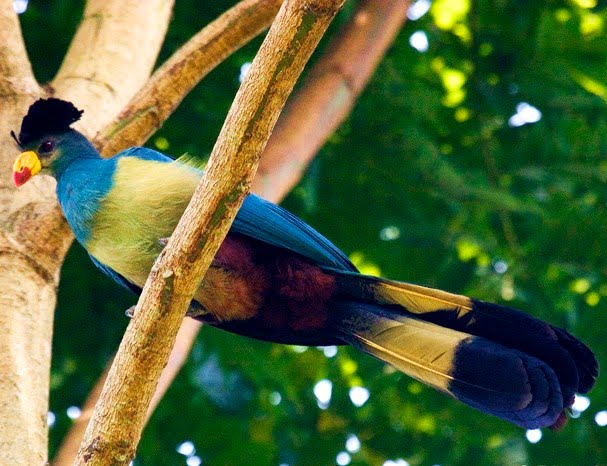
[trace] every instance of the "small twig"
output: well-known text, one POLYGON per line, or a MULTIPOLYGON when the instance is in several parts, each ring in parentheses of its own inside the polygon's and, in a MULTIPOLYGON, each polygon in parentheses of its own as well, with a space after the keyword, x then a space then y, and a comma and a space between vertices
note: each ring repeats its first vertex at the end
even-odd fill
POLYGON ((254 38, 269 26, 276 15, 283 0, 243 0, 200 31, 175 53, 152 77, 115 119, 92 141, 105 157, 109 157, 129 147, 142 144, 159 128, 196 84, 228 56, 254 38))
POLYGON ((287 0, 280 11, 232 105, 199 186, 170 240, 153 267, 138 304, 136 313, 128 327, 77 456, 76 464, 127 464, 134 456, 151 399, 190 300, 227 232, 247 192, 261 154, 280 111, 297 78, 332 18, 343 4, 343 0, 287 0))

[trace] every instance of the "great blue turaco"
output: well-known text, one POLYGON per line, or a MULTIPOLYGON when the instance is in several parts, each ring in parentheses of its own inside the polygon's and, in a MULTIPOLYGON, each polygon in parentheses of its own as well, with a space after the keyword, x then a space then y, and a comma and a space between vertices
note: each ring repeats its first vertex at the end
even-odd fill
MULTIPOLYGON (((563 425, 576 393, 587 393, 598 376, 598 362, 589 348, 566 331, 514 309, 439 290, 360 274, 345 254, 310 226, 280 207, 251 194, 246 199, 203 281, 199 284, 188 313, 193 318, 234 333, 272 342, 302 345, 334 345, 349 344, 384 361, 412 377, 475 408, 528 429, 563 425)), ((110 158, 103 158, 84 135, 70 127, 84 113, 67 101, 51 98, 36 100, 25 115, 18 135, 11 133, 22 151, 14 163, 14 181, 18 188, 39 172, 56 177, 58 200, 76 238, 89 253, 94 263, 115 281, 137 294, 141 291, 153 263, 178 222, 203 173, 186 159, 173 159, 149 148, 133 147, 110 158)))

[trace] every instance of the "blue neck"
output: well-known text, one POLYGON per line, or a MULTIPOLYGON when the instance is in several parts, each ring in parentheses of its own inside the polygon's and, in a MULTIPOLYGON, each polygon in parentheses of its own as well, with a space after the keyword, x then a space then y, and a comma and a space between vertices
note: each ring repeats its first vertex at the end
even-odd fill
POLYGON ((76 158, 70 161, 57 175, 57 186, 56 191, 60 204, 68 222, 77 240, 85 246, 90 237, 93 218, 98 210, 101 201, 111 189, 117 158, 103 159, 98 156, 76 158))

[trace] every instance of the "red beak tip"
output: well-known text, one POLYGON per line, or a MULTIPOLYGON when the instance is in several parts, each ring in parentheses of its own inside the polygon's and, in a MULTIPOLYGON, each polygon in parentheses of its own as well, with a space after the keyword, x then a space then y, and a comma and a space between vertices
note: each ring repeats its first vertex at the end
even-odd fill
POLYGON ((28 168, 24 168, 21 172, 14 172, 13 175, 13 180, 16 187, 20 187, 28 181, 31 177, 31 172, 28 168))

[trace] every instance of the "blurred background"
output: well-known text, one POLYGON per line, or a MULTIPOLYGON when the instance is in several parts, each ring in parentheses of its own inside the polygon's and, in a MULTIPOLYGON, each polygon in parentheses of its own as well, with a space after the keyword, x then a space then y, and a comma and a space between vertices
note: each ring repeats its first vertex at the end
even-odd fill
MULTIPOLYGON (((344 250, 363 272, 435 287, 515 307, 568 329, 590 345, 604 366, 607 362, 607 253, 603 252, 607 221, 607 2, 587 0, 521 2, 513 0, 416 0, 409 11, 409 19, 349 117, 329 141, 283 205, 307 221, 344 250)), ((204 327, 189 360, 145 430, 134 465, 323 465, 592 464, 607 463, 607 378, 601 377, 589 397, 578 397, 570 423, 560 432, 545 430, 526 431, 470 409, 349 348, 311 348, 271 345, 204 327)), ((135 299, 99 273, 79 246, 74 244, 63 268, 54 335, 50 425, 51 457, 79 412, 79 407, 117 347, 128 320, 123 313, 135 299)), ((185 152, 204 158, 209 154, 243 73, 260 43, 261 38, 233 55, 200 84, 147 145, 178 157, 185 152)), ((57 70, 85 6, 82 0, 15 0, 35 72, 41 82, 49 81, 57 70)), ((159 64, 202 27, 236 2, 178 0, 159 64)), ((355 10, 356 1, 349 1, 326 35, 333 35, 355 10)))

